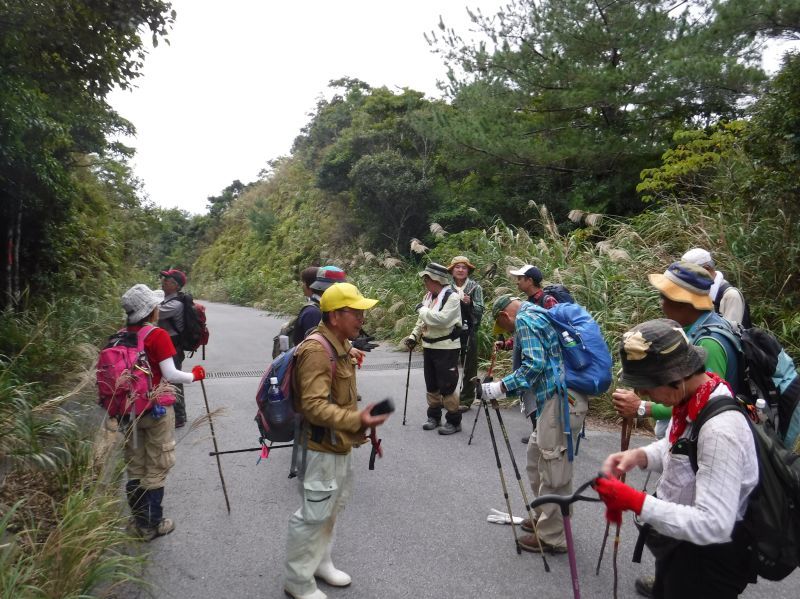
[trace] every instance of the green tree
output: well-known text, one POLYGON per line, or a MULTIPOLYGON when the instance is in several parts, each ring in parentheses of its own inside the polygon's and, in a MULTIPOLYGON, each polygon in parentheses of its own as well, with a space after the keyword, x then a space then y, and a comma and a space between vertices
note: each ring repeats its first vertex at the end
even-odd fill
POLYGON ((144 53, 141 34, 149 30, 154 44, 165 35, 175 16, 168 3, 157 0, 122 2, 111 0, 45 0, 33 2, 22 0, 4 0, 0 5, 0 200, 0 220, 6 224, 2 233, 5 247, 13 248, 0 277, 4 288, 3 304, 16 303, 23 289, 34 283, 40 293, 49 287, 36 273, 59 271, 64 254, 57 249, 62 237, 73 232, 76 215, 82 212, 83 192, 75 177, 77 172, 96 163, 90 157, 124 156, 130 152, 121 145, 107 142, 114 134, 132 131, 132 126, 111 109, 104 98, 116 86, 126 88, 140 74, 144 53))
POLYGON ((441 32, 428 38, 448 64, 449 74, 445 87, 452 99, 452 108, 442 110, 437 122, 439 135, 453 146, 450 154, 463 153, 462 162, 473 156, 504 178, 500 165, 507 165, 511 178, 526 177, 528 198, 564 206, 584 206, 626 213, 640 209, 634 188, 641 168, 655 166, 677 128, 709 124, 740 116, 743 101, 758 91, 765 78, 759 67, 757 32, 744 29, 733 35, 734 23, 727 21, 724 30, 718 19, 716 1, 667 2, 659 0, 636 0, 608 3, 567 0, 552 1, 516 0, 495 16, 472 13, 472 20, 484 37, 479 43, 468 43, 441 22, 441 32))

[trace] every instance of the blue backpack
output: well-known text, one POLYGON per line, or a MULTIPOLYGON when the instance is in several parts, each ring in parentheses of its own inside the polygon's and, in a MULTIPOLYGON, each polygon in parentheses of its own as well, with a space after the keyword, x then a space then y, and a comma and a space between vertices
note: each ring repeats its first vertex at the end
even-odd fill
POLYGON ((560 340, 567 388, 590 395, 598 395, 607 391, 611 385, 612 357, 599 326, 585 308, 575 303, 559 303, 548 310, 538 306, 533 306, 536 312, 545 316, 555 330, 560 340))

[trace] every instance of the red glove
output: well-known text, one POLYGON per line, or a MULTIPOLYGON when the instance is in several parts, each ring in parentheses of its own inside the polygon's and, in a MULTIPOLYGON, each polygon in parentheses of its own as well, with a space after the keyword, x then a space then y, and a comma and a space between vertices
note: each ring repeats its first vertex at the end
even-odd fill
POLYGON ((646 495, 644 492, 635 489, 615 478, 607 477, 598 477, 594 483, 594 487, 600 497, 606 505, 607 509, 606 516, 609 521, 620 524, 623 510, 633 510, 636 514, 640 514, 646 495))
POLYGON ((193 377, 193 381, 200 381, 204 380, 206 376, 205 370, 201 365, 196 365, 191 370, 193 377))

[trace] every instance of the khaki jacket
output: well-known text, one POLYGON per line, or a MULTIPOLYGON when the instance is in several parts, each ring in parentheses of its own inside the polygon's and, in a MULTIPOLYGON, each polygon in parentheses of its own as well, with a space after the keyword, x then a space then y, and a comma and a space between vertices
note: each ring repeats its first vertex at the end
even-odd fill
POLYGON ((349 355, 351 345, 348 340, 343 345, 323 323, 315 330, 330 342, 337 357, 335 380, 331 379, 331 367, 327 351, 315 339, 306 339, 296 351, 293 387, 296 407, 308 423, 325 429, 321 441, 308 440, 308 448, 316 451, 338 454, 348 454, 351 448, 365 442, 365 430, 362 426, 358 413, 355 368, 349 355), (331 439, 331 428, 335 431, 336 443, 331 439))
POLYGON ((461 312, 459 294, 454 292, 449 293, 447 300, 441 309, 437 300, 449 289, 449 285, 436 297, 427 294, 419 311, 418 319, 411 335, 418 343, 422 339, 422 347, 430 349, 457 349, 461 347, 460 339, 444 339, 435 343, 426 342, 424 338, 436 338, 449 335, 456 326, 461 327, 461 312))

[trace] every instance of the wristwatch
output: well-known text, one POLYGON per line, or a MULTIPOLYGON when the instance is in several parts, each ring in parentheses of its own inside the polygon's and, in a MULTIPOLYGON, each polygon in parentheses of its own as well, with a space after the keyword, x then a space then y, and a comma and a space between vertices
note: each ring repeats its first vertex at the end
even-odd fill
POLYGON ((646 413, 646 401, 642 400, 641 400, 639 405, 637 409, 637 417, 641 418, 645 417, 646 413))

